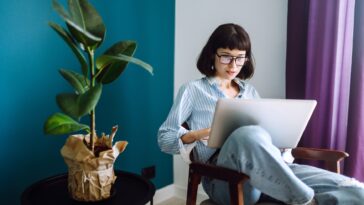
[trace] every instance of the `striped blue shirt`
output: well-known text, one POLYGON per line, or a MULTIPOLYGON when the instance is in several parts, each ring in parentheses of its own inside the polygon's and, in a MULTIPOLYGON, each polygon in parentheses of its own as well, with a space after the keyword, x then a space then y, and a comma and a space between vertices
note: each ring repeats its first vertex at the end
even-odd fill
MULTIPOLYGON (((218 99, 223 98, 227 98, 227 96, 219 89, 217 80, 212 77, 205 77, 200 79, 189 82, 181 86, 166 120, 159 129, 158 134, 158 144, 163 152, 171 154, 181 154, 186 153, 186 149, 192 144, 184 144, 180 138, 190 131, 182 126, 185 121, 189 126, 190 130, 198 130, 211 127, 216 104, 218 99)), ((238 84, 240 90, 236 98, 248 99, 259 98, 259 94, 253 86, 240 79, 237 78, 233 80, 238 84)), ((215 151, 215 149, 207 147, 203 141, 198 141, 193 143, 195 160, 206 162, 215 151)))

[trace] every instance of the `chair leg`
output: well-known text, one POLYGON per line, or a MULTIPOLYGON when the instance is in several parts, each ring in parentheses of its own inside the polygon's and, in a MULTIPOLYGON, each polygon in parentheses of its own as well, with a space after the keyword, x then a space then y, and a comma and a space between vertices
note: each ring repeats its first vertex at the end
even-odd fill
POLYGON ((341 170, 340 169, 340 162, 332 161, 326 161, 325 164, 325 169, 333 172, 338 173, 340 174, 341 170))
POLYGON ((194 172, 193 168, 190 167, 189 172, 188 187, 187 194, 187 198, 186 205, 196 205, 196 201, 197 197, 198 186, 201 181, 201 175, 197 174, 199 173, 194 172))
POLYGON ((234 183, 230 182, 229 184, 230 198, 230 204, 233 205, 242 205, 244 204, 243 199, 243 183, 234 183))

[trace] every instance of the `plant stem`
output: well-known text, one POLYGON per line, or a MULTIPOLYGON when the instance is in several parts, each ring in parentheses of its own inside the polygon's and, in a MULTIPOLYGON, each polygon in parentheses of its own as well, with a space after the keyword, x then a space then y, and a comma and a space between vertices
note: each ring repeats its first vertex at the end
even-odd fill
MULTIPOLYGON (((96 135, 95 122, 95 108, 93 108, 90 112, 90 127, 91 131, 90 136, 90 143, 89 148, 93 153, 94 151, 94 139, 96 135)), ((94 52, 92 49, 88 49, 89 62, 90 72, 91 88, 95 86, 95 79, 94 74, 95 76, 94 59, 94 52)))
POLYGON ((89 148, 93 153, 94 151, 94 138, 96 134, 95 125, 95 113, 94 108, 92 111, 91 109, 90 116, 90 125, 91 125, 90 142, 89 148))

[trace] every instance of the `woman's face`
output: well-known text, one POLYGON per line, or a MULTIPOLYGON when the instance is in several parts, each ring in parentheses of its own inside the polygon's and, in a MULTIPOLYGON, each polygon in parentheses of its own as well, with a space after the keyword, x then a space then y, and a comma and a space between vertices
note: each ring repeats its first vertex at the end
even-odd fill
POLYGON ((233 49, 233 50, 223 48, 219 48, 216 53, 215 56, 215 67, 216 71, 215 76, 223 80, 231 80, 233 79, 238 75, 247 59, 246 56, 246 51, 244 50, 233 49))

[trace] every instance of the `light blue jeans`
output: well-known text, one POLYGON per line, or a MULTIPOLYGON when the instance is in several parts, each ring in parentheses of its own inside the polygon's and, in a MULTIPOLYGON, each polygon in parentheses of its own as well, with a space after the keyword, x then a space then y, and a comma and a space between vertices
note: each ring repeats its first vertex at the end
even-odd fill
MULTIPOLYGON (((219 154, 217 161, 217 165, 237 170, 247 174, 250 178, 244 185, 244 204, 255 204, 263 193, 286 204, 306 204, 314 198, 319 205, 359 205, 364 204, 364 186, 351 178, 311 166, 294 164, 288 164, 282 160, 280 151, 272 143, 270 135, 262 128, 258 126, 245 126, 237 129, 228 137, 219 154)), ((209 187, 206 190, 210 198, 217 203, 223 205, 230 204, 228 183, 222 181, 213 179, 204 179, 204 185, 209 187)))

